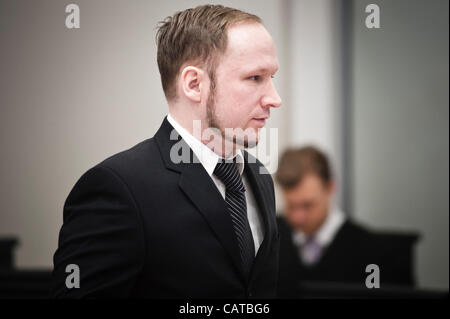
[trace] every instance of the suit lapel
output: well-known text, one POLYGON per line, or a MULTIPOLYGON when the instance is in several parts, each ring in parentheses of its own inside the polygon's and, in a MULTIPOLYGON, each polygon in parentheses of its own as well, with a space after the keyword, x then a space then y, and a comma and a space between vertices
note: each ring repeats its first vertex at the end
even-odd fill
POLYGON ((255 259, 252 269, 250 278, 252 278, 257 270, 264 264, 269 252, 269 248, 271 247, 272 239, 275 235, 275 227, 271 220, 271 216, 274 215, 269 205, 269 197, 271 197, 270 191, 262 182, 259 170, 261 166, 256 163, 254 157, 250 162, 248 153, 244 151, 246 164, 244 173, 246 174, 256 200, 259 210, 258 212, 262 218, 264 226, 264 237, 255 259))
POLYGON ((232 224, 230 216, 223 198, 213 181, 204 168, 198 161, 175 163, 170 159, 170 153, 172 148, 189 150, 190 155, 188 159, 193 159, 195 156, 192 151, 182 139, 179 135, 177 140, 169 138, 173 128, 165 118, 162 126, 155 135, 155 139, 159 147, 163 159, 167 168, 180 173, 179 186, 203 216, 210 227, 229 255, 242 279, 245 279, 242 267, 237 240, 232 224), (182 144, 174 145, 181 142, 182 144))
POLYGON ((201 164, 191 164, 189 168, 183 171, 179 181, 179 186, 190 199, 202 214, 209 225, 232 259, 240 274, 243 275, 242 263, 240 257, 236 236, 232 224, 231 219, 224 200, 222 196, 219 192, 216 186, 201 164))

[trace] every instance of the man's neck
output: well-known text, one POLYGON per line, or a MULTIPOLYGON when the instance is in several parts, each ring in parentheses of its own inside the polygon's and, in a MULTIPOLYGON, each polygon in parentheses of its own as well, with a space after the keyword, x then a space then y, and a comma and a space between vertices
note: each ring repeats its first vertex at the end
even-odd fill
POLYGON ((193 119, 190 117, 184 117, 179 115, 175 112, 170 111, 169 113, 172 118, 183 128, 191 135, 205 145, 215 153, 219 156, 225 158, 229 158, 235 156, 238 149, 235 143, 224 138, 221 131, 216 128, 212 128, 207 125, 206 121, 197 119, 193 119))

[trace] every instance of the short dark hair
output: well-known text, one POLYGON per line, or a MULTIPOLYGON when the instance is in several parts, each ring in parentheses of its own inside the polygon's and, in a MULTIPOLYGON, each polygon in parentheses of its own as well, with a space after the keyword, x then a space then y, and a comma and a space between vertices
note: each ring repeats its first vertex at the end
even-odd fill
POLYGON ((280 186, 285 189, 289 189, 294 187, 300 183, 306 175, 313 174, 319 177, 323 181, 325 185, 328 185, 332 178, 331 168, 330 167, 328 158, 324 153, 314 146, 307 146, 305 147, 285 150, 280 159, 278 169, 276 173, 276 179, 280 186))
POLYGON ((225 7, 220 5, 203 5, 178 12, 160 22, 156 36, 157 44, 157 60, 163 88, 165 95, 168 100, 175 98, 177 93, 175 85, 175 81, 182 65, 188 62, 207 67, 208 74, 214 73, 217 55, 226 51, 228 39, 227 34, 227 29, 231 26, 243 22, 247 22, 262 23, 262 19, 257 16, 237 9, 225 7))

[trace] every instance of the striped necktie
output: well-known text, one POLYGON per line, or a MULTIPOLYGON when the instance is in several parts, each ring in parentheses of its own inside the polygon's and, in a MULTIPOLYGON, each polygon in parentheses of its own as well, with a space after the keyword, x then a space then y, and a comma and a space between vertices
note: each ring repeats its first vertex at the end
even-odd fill
POLYGON ((239 247, 244 270, 247 275, 249 275, 255 255, 255 250, 253 238, 247 216, 247 212, 245 192, 245 188, 242 179, 234 162, 219 162, 216 166, 214 173, 223 183, 226 188, 226 194, 225 199, 231 218, 234 230, 236 234, 239 247))

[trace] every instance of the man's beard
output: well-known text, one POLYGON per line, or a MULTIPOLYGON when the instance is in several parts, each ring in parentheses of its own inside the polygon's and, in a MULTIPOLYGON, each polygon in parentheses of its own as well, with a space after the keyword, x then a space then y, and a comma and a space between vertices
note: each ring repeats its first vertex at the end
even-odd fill
POLYGON ((233 145, 240 146, 245 148, 249 148, 256 147, 258 143, 258 139, 255 135, 255 139, 249 142, 247 134, 243 136, 239 137, 236 133, 231 136, 227 135, 224 128, 222 128, 216 115, 215 85, 214 77, 210 77, 211 79, 210 90, 206 105, 207 119, 206 117, 207 124, 209 128, 213 128, 219 130, 222 138, 233 143, 233 145))

